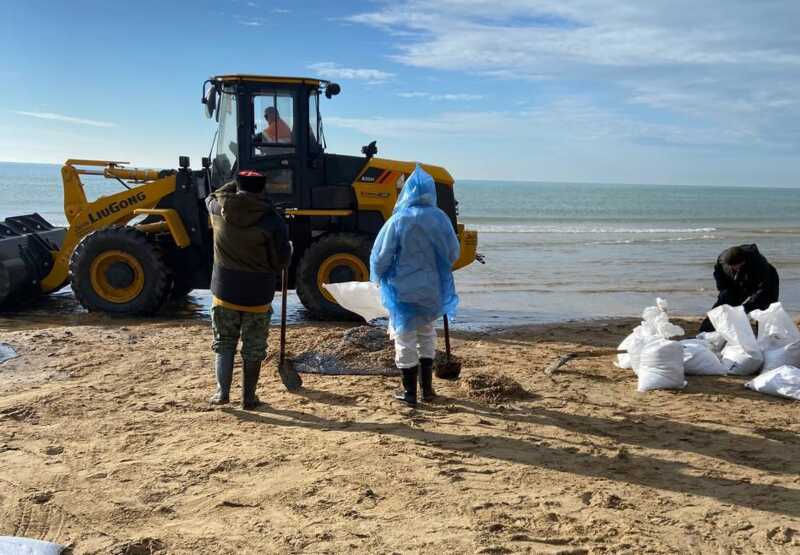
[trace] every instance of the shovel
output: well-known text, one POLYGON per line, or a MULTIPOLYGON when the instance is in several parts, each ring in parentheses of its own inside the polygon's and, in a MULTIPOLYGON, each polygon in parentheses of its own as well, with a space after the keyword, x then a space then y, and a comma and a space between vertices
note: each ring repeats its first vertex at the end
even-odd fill
POLYGON ((435 374, 438 378, 446 380, 456 380, 459 378, 462 366, 460 362, 451 359, 451 353, 448 316, 445 314, 443 318, 444 324, 446 355, 445 363, 436 365, 435 374))
POLYGON ((278 368, 278 373, 284 386, 290 391, 296 391, 300 389, 302 385, 302 379, 295 369, 293 363, 285 357, 287 302, 287 290, 288 284, 287 270, 285 267, 282 272, 282 284, 281 317, 280 350, 278 368))

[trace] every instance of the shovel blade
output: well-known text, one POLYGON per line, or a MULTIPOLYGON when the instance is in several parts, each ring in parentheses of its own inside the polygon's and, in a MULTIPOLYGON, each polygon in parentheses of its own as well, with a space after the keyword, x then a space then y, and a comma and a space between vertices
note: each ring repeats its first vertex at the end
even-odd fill
POLYGON ((288 391, 298 391, 302 386, 302 380, 300 376, 294 368, 293 364, 288 360, 284 360, 283 363, 278 365, 278 372, 282 382, 288 391))
POLYGON ((457 380, 460 375, 462 366, 460 362, 454 361, 448 361, 443 363, 438 364, 435 369, 435 374, 439 379, 448 380, 457 380))

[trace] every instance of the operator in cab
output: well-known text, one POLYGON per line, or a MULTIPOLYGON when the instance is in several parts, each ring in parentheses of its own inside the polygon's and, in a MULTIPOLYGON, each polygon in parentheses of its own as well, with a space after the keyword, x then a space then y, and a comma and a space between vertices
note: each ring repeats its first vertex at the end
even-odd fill
POLYGON ((277 143, 290 144, 292 141, 292 131, 288 124, 280 117, 277 108, 270 106, 265 109, 264 115, 267 125, 263 132, 263 142, 268 143, 277 143))
MULTIPOLYGON (((742 304, 747 313, 757 309, 767 309, 771 303, 778 301, 779 293, 779 277, 776 270, 759 251, 755 244, 750 244, 731 247, 722 252, 719 256, 714 269, 714 276, 719 294, 716 302, 712 308, 722 305, 738 306, 742 304)), ((713 325, 707 317, 701 325, 700 332, 714 331, 713 325)))

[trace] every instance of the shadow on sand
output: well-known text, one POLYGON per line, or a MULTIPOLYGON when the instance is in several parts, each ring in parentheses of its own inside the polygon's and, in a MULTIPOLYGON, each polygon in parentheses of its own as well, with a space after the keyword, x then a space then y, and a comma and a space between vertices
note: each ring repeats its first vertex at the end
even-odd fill
MULTIPOLYGON (((404 423, 342 422, 292 410, 280 410, 267 407, 254 413, 227 408, 229 413, 243 420, 274 426, 387 435, 408 439, 441 449, 468 453, 481 457, 565 472, 681 493, 714 498, 721 502, 793 517, 800 517, 800 490, 777 485, 753 484, 745 480, 728 479, 714 475, 695 475, 704 471, 688 464, 633 454, 626 454, 621 457, 581 453, 572 448, 554 448, 536 438, 529 440, 490 435, 460 435, 424 430, 404 423)), ((454 404, 463 412, 485 417, 489 416, 512 422, 553 426, 572 432, 605 437, 623 445, 637 445, 650 448, 668 448, 687 451, 783 475, 794 482, 800 470, 800 441, 787 443, 704 428, 657 417, 638 416, 633 420, 617 420, 563 413, 545 409, 536 409, 530 412, 514 410, 497 411, 475 403, 452 399, 442 399, 449 404, 454 404)))

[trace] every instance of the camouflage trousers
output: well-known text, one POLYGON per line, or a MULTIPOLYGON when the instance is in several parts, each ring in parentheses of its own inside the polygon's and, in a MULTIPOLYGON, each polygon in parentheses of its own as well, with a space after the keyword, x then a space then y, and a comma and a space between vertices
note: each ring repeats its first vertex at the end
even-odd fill
POLYGON ((216 353, 235 353, 240 336, 242 340, 241 356, 243 360, 249 362, 259 362, 266 359, 267 341, 272 313, 254 313, 238 311, 220 306, 213 306, 211 312, 213 339, 212 350, 216 353))

